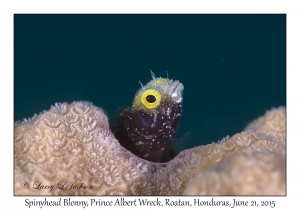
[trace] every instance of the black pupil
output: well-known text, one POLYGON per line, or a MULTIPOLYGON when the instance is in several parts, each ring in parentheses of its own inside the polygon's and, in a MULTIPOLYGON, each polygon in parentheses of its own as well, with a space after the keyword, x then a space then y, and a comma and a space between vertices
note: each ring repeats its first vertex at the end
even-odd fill
POLYGON ((156 100, 155 96, 151 95, 148 95, 146 98, 147 102, 152 103, 154 103, 156 100))

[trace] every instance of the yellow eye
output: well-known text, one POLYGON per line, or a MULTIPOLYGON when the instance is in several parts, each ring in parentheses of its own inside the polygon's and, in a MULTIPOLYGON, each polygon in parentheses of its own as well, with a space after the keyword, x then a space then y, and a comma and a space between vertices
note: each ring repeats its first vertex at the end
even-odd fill
POLYGON ((141 100, 142 102, 146 107, 152 109, 150 108, 155 108, 160 104, 161 96, 160 92, 154 89, 149 89, 147 90, 142 93, 141 100))

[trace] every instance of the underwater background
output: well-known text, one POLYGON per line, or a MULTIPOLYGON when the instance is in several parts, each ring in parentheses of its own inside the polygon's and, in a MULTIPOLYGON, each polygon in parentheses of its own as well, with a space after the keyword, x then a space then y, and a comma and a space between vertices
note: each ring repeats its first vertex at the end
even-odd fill
POLYGON ((179 15, 103 15, 42 15, 14 14, 14 121, 23 120, 48 109, 57 102, 89 101, 105 110, 110 119, 114 116, 119 106, 130 106, 137 90, 141 87, 139 81, 145 84, 151 79, 150 68, 157 77, 167 77, 166 70, 171 79, 178 80, 184 84, 183 103, 183 112, 173 146, 180 150, 214 142, 242 131, 249 122, 264 114, 267 109, 286 105, 286 14, 252 15, 232 15, 228 14, 216 15, 185 14, 179 15))

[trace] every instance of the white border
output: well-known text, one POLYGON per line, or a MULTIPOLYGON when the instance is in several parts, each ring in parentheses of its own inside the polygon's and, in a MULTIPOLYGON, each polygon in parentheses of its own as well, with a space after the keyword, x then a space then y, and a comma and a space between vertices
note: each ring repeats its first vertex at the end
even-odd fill
MULTIPOLYGON (((299 138, 296 137, 300 124, 297 120, 299 117, 300 108, 299 99, 300 93, 299 84, 300 80, 299 75, 300 70, 299 65, 300 34, 299 31, 300 22, 299 9, 297 1, 269 0, 238 0, 232 1, 226 0, 210 1, 166 0, 168 1, 158 0, 145 1, 139 0, 99 1, 81 1, 75 0, 71 1, 55 0, 47 1, 37 0, 33 1, 23 0, 2 0, 0 4, 0 61, 0 71, 1 121, 0 119, 1 141, 0 163, 1 169, 1 208, 6 209, 18 209, 25 208, 24 203, 25 197, 13 197, 13 146, 12 142, 13 136, 13 14, 18 13, 152 13, 215 13, 276 13, 287 14, 287 121, 287 151, 287 185, 287 197, 276 198, 277 205, 277 209, 285 209, 289 206, 298 206, 299 172, 299 138)), ((247 201, 254 197, 245 197, 247 201)), ((193 198, 184 197, 188 200, 193 198)), ((89 199, 87 196, 83 199, 89 199)))

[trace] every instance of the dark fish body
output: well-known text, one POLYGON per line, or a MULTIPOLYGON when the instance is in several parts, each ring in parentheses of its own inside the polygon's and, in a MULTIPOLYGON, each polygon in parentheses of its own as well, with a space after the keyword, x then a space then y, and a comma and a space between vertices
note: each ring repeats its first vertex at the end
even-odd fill
POLYGON ((124 108, 123 110, 117 118, 117 122, 112 126, 112 130, 122 146, 129 150, 134 154, 144 159, 154 162, 165 162, 170 160, 172 142, 178 127, 179 121, 182 111, 182 98, 183 86, 180 82, 164 78, 155 78, 153 73, 152 75, 153 79, 145 86, 140 89, 136 94, 131 108, 124 108))

